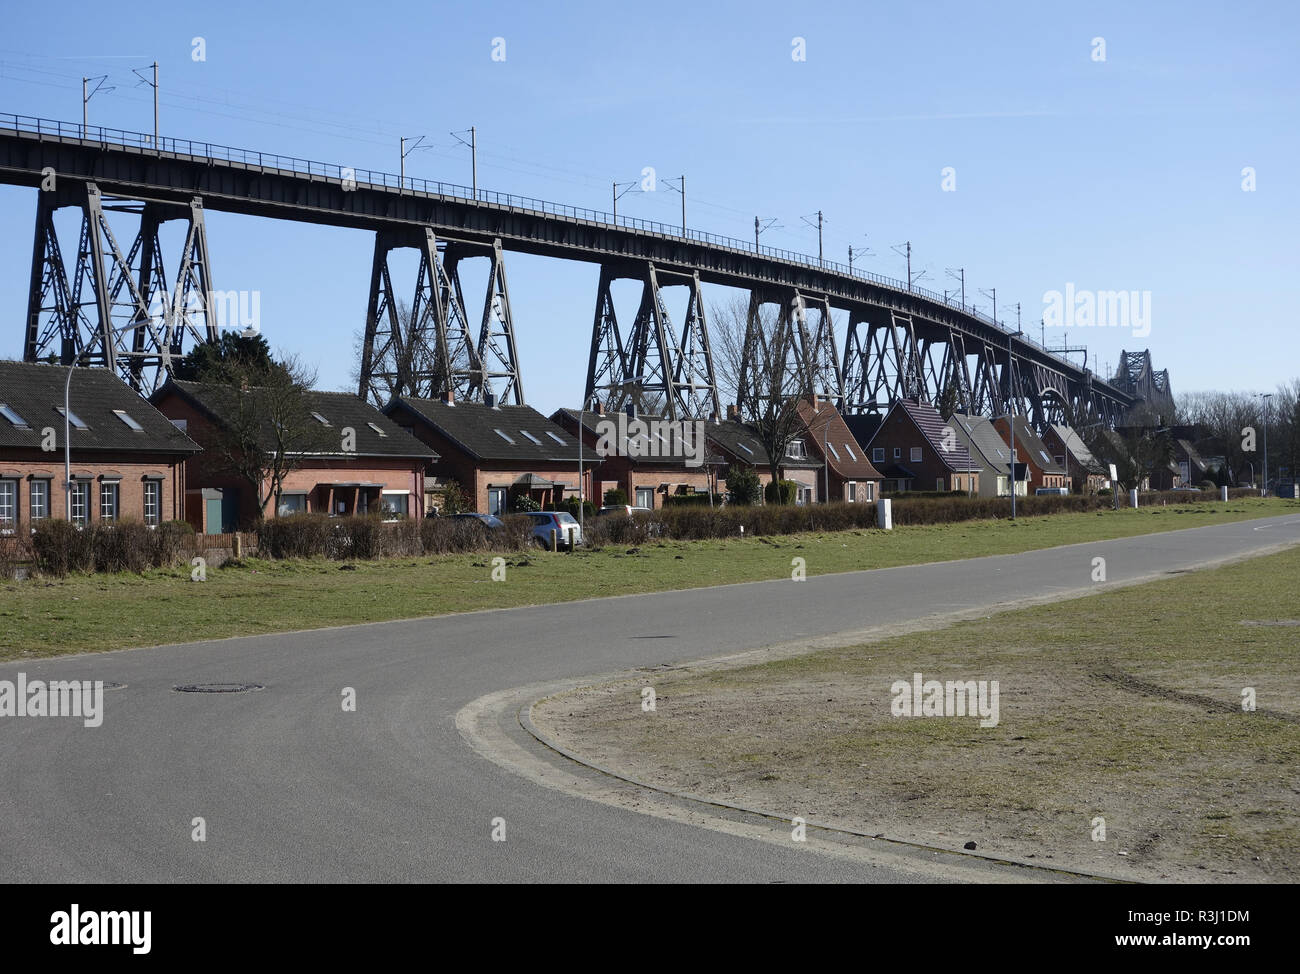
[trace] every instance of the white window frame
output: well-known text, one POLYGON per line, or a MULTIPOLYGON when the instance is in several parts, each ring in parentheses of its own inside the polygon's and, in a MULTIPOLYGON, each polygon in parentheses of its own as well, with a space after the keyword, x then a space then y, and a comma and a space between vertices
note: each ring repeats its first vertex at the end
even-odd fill
POLYGON ((78 527, 86 527, 90 522, 90 490, 91 482, 87 480, 73 480, 69 488, 71 495, 71 522, 78 527))
POLYGON ((388 489, 382 489, 380 496, 380 511, 385 521, 397 521, 411 516, 411 494, 410 490, 388 489), (388 497, 401 497, 405 499, 405 510, 396 514, 385 509, 384 500, 388 497))
POLYGON ((886 453, 885 448, 881 448, 877 447, 872 449, 872 459, 873 463, 883 463, 886 459, 886 453))
POLYGON ((508 497, 508 488, 504 487, 489 487, 487 490, 488 502, 488 511, 484 513, 491 515, 499 515, 507 513, 508 497), (499 497, 500 502, 496 510, 492 510, 494 497, 499 497))
POLYGON ((50 515, 51 489, 51 480, 43 478, 34 478, 30 481, 29 498, 29 519, 33 526, 38 521, 48 519, 50 515), (41 499, 41 503, 38 508, 36 501, 39 492, 41 499), (42 489, 38 492, 38 486, 42 489), (38 510, 43 512, 38 514, 38 510))
POLYGON ((101 522, 110 523, 116 522, 119 518, 120 508, 120 485, 118 480, 101 480, 99 487, 99 505, 100 513, 99 518, 101 522), (112 504, 106 507, 105 502, 106 491, 111 498, 112 504))
POLYGON ((308 492, 300 490, 286 491, 282 490, 276 506, 276 517, 286 517, 301 512, 306 513, 308 510, 308 492), (284 500, 289 497, 302 498, 302 506, 298 509, 286 511, 283 510, 284 500))
POLYGON ((923 462, 923 448, 919 446, 912 446, 909 454, 910 458, 909 462, 914 463, 918 463, 923 462))
POLYGON ((142 484, 143 490, 142 507, 144 523, 150 527, 156 527, 162 523, 162 481, 155 479, 145 479, 142 484), (153 504, 153 511, 151 515, 150 511, 151 500, 153 504))
POLYGON ((18 479, 0 479, 0 534, 12 534, 16 532, 18 526, 20 510, 18 479))

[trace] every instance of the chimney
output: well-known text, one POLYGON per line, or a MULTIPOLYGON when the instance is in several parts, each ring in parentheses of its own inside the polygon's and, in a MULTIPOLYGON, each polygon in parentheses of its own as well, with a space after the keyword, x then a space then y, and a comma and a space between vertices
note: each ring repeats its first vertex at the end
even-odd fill
POLYGON ((737 404, 728 404, 726 416, 729 421, 739 422, 740 418, 740 412, 737 404))
POLYGON ((447 405, 451 406, 455 406, 454 397, 454 391, 449 387, 441 396, 442 401, 447 405))
POLYGON ((485 391, 484 400, 484 404, 489 408, 495 409, 498 408, 495 394, 489 390, 485 391))
POLYGON ((630 420, 637 420, 637 405, 634 401, 628 403, 625 409, 626 414, 630 420))

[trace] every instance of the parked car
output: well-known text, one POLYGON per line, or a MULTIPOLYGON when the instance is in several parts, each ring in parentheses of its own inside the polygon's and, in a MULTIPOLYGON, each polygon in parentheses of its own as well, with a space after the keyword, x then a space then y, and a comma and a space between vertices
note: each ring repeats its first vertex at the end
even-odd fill
POLYGON ((570 513, 549 511, 550 512, 527 512, 526 516, 533 520, 533 537, 541 547, 548 549, 551 547, 551 534, 555 531, 557 546, 572 549, 582 544, 582 536, 580 523, 570 513))
POLYGON ((1040 487, 1035 490, 1035 495, 1052 495, 1056 496, 1069 495, 1070 491, 1065 487, 1040 487))
POLYGON ((1200 488, 1192 486, 1180 486, 1171 489, 1174 492, 1201 492, 1200 488))
POLYGON ((499 529, 505 526, 503 521, 499 518, 493 515, 476 513, 460 513, 446 516, 449 520, 476 520, 483 524, 487 529, 499 529))
POLYGON ((617 514, 621 513, 627 516, 631 516, 637 513, 652 513, 652 509, 645 507, 640 507, 629 505, 616 505, 612 506, 604 506, 597 512, 597 516, 605 516, 611 514, 617 514))

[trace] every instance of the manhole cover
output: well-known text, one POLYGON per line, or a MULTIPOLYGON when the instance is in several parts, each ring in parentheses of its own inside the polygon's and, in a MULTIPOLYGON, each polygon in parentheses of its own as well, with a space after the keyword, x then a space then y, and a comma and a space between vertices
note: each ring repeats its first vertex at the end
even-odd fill
POLYGON ((262 690, 265 686, 252 683, 211 683, 207 684, 195 684, 179 685, 173 688, 178 692, 193 693, 236 693, 262 690))

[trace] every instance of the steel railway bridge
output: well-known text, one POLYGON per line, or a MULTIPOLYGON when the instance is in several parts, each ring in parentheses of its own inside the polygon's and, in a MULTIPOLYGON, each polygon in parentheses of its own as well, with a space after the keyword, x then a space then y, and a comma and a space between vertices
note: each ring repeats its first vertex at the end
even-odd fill
MULTIPOLYGON (((189 345, 218 338, 220 308, 232 293, 217 290, 203 215, 207 209, 374 231, 375 241, 360 367, 360 394, 380 403, 393 394, 525 401, 503 256, 512 251, 600 264, 584 398, 618 406, 629 397, 653 397, 673 419, 721 414, 701 283, 740 288, 750 293, 745 369, 782 360, 846 412, 875 411, 897 397, 937 398, 954 388, 961 410, 993 416, 1013 408, 1036 422, 1115 423, 1137 397, 984 315, 935 293, 835 263, 702 232, 505 194, 206 143, 15 115, 0 115, 0 182, 38 188, 23 356, 29 362, 52 357, 113 368, 145 395, 159 384, 189 345), (488 285, 472 319, 458 270, 465 260, 488 261, 488 285), (640 282, 641 296, 628 329, 620 324, 610 285, 622 278, 640 282), (60 241, 53 217, 62 207, 79 211, 81 219, 75 257, 60 241), (185 224, 185 241, 167 273, 158 229, 171 220, 185 224), (400 287, 388 258, 404 247, 420 257, 416 280, 400 287), (687 288, 686 314, 675 325, 662 295, 668 288, 687 288), (758 318, 766 306, 776 309, 776 342, 760 347, 758 318), (132 237, 116 237, 107 214, 118 211, 139 217, 132 237), (842 358, 832 326, 832 311, 847 312, 849 330, 842 358)), ((753 376, 742 376, 739 406, 751 414, 753 376)))

